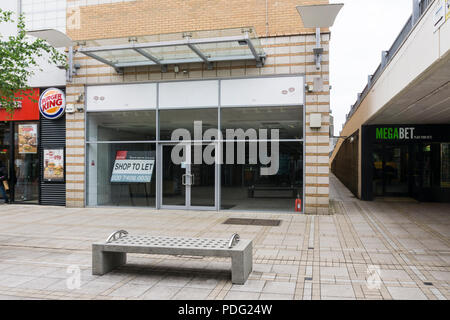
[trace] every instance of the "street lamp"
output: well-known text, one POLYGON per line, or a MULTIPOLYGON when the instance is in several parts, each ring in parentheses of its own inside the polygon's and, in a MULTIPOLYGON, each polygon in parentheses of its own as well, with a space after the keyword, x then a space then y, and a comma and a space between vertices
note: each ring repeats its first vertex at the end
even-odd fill
POLYGON ((66 73, 67 82, 71 82, 74 74, 76 73, 73 62, 73 53, 74 55, 73 47, 73 43, 72 39, 68 37, 65 33, 54 29, 46 29, 42 30, 27 31, 27 34, 34 37, 44 40, 48 43, 55 48, 62 48, 69 47, 68 56, 68 69, 66 73))
POLYGON ((54 29, 43 29, 45 30, 41 30, 27 31, 27 34, 44 40, 48 42, 49 44, 55 48, 69 47, 72 46, 72 40, 64 33, 54 29))
POLYGON ((345 4, 326 4, 324 5, 312 5, 298 6, 296 7, 303 21, 304 27, 309 28, 316 28, 316 46, 313 50, 315 55, 316 70, 320 70, 323 51, 323 46, 322 48, 320 38, 321 33, 320 28, 328 28, 332 26, 339 12, 345 4))

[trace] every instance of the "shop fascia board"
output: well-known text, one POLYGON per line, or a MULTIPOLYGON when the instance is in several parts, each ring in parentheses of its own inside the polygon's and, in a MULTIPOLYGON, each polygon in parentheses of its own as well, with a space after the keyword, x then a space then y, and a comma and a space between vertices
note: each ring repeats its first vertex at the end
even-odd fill
POLYGON ((181 63, 192 63, 201 62, 210 63, 220 61, 251 60, 256 60, 258 66, 263 66, 266 55, 258 53, 248 34, 240 36, 234 36, 214 38, 194 39, 188 38, 180 40, 148 43, 135 43, 120 45, 93 47, 80 47, 77 51, 113 67, 117 72, 121 72, 120 68, 133 66, 156 65, 163 65, 181 63), (252 57, 248 55, 242 56, 217 57, 213 58, 208 57, 196 46, 203 44, 225 43, 226 42, 245 42, 252 53, 252 57), (165 47, 170 47, 173 46, 188 46, 199 58, 193 59, 159 60, 143 49, 147 49, 165 47), (114 63, 95 54, 96 52, 115 51, 117 50, 133 50, 140 54, 150 61, 147 62, 114 63))

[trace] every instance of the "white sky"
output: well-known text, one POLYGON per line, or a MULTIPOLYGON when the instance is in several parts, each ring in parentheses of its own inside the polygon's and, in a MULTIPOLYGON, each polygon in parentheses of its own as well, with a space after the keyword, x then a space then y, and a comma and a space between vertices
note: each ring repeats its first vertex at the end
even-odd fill
POLYGON ((412 12, 412 0, 330 0, 330 3, 345 3, 331 30, 330 62, 331 105, 332 113, 334 117, 335 135, 339 135, 345 120, 345 115, 350 111, 350 106, 356 102, 358 93, 362 92, 367 82, 369 74, 373 74, 381 61, 381 51, 389 49, 408 19, 412 12))

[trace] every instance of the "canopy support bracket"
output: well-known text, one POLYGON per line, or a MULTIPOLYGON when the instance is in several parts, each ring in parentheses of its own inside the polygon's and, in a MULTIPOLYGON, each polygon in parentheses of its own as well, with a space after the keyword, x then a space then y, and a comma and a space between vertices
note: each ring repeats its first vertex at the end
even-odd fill
POLYGON ((255 58, 257 67, 263 67, 265 62, 265 58, 260 55, 256 50, 256 49, 251 40, 247 31, 245 33, 245 40, 250 50, 255 58))
POLYGON ((159 60, 155 57, 142 49, 138 48, 134 48, 132 49, 146 58, 159 65, 161 64, 159 60))
POLYGON ((86 51, 82 53, 84 54, 107 65, 108 65, 115 69, 115 70, 118 74, 122 74, 123 72, 122 68, 117 67, 115 64, 95 54, 88 52, 87 53, 86 51))

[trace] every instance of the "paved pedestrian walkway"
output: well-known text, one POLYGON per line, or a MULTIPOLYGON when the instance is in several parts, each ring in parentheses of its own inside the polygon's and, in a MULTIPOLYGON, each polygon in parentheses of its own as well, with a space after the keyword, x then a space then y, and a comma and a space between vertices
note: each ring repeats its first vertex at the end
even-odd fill
POLYGON ((296 214, 272 214, 266 213, 158 211, 149 209, 101 208, 72 209, 53 207, 10 205, 0 205, 0 299, 267 299, 450 299, 450 204, 382 201, 368 202, 359 201, 333 176, 331 180, 330 216, 308 216, 296 214), (173 236, 227 238, 235 232, 254 241, 254 269, 246 285, 233 285, 230 280, 230 260, 218 258, 201 258, 186 256, 161 256, 129 255, 129 264, 104 276, 91 276, 91 243, 103 240, 115 229, 125 229, 134 234, 144 234, 173 236), (282 220, 279 227, 226 225, 224 221, 230 217, 276 219, 282 220), (77 271, 80 275, 79 289, 77 285, 77 271))

